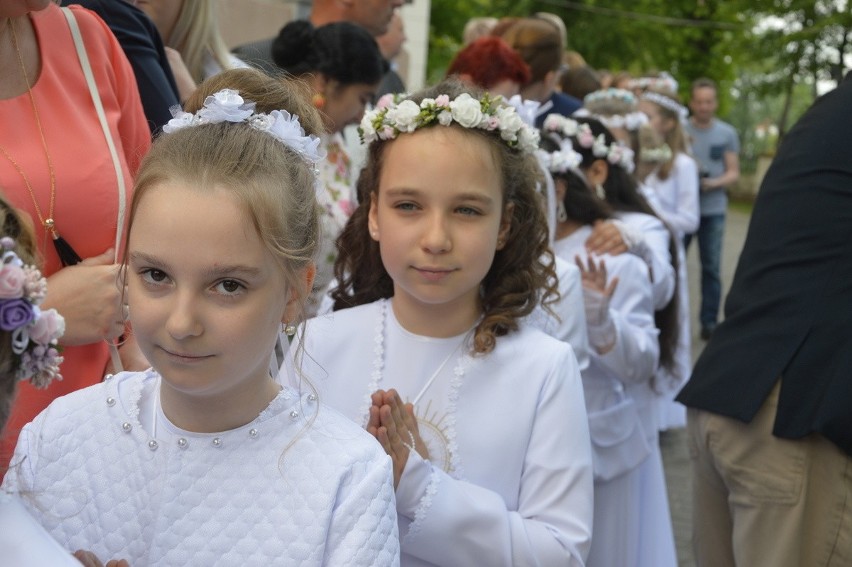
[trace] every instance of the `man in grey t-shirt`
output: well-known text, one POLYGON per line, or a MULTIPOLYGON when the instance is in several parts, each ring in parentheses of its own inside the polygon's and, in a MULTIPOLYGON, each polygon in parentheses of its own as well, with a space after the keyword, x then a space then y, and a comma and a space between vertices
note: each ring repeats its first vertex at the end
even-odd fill
MULTIPOLYGON (((720 267, 727 201, 726 189, 739 179, 739 138, 733 127, 715 117, 717 106, 717 87, 711 79, 697 79, 692 85, 689 106, 692 112, 686 128, 691 140, 693 155, 698 162, 700 179, 700 224, 697 233, 702 272, 700 320, 702 339, 708 340, 716 326, 721 299, 721 284, 720 267)), ((692 235, 686 235, 685 246, 689 245, 692 235)))

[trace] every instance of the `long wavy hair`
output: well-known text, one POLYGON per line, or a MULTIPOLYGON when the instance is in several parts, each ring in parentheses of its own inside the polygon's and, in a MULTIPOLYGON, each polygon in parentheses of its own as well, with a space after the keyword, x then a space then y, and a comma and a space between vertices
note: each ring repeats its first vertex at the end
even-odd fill
MULTIPOLYGON (((475 330, 472 350, 476 354, 485 354, 493 350, 497 338, 518 329, 519 320, 529 314, 540 303, 547 308, 559 298, 553 255, 548 246, 548 230, 540 195, 535 191, 541 174, 533 155, 509 147, 501 140, 499 132, 464 128, 454 124, 447 127, 456 128, 467 136, 475 136, 487 142, 500 173, 504 203, 513 203, 511 223, 505 246, 497 251, 493 262, 481 285, 481 300, 483 315, 475 330)), ((369 303, 394 296, 394 285, 382 262, 379 245, 369 236, 368 217, 371 204, 376 195, 387 148, 393 141, 376 140, 369 146, 367 161, 358 181, 359 205, 337 240, 339 254, 335 267, 335 275, 339 284, 332 294, 335 310, 369 303)), ((415 102, 445 94, 452 99, 464 92, 480 98, 483 92, 450 78, 434 87, 414 94, 408 98, 415 102)))

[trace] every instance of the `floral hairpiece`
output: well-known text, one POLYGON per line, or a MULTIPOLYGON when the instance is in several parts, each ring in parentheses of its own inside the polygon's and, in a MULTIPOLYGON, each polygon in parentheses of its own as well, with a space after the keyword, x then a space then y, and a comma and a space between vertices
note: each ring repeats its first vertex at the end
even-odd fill
POLYGON ((633 172, 635 166, 633 150, 618 142, 607 144, 604 133, 595 137, 588 123, 580 123, 570 118, 555 113, 548 115, 545 119, 543 126, 544 132, 554 132, 563 137, 573 138, 580 147, 590 149, 593 155, 598 158, 607 160, 610 164, 620 166, 629 173, 633 172))
POLYGON ((569 171, 579 171, 579 168, 582 163, 582 157, 578 152, 573 149, 573 145, 569 139, 563 139, 559 141, 559 149, 553 152, 548 152, 544 150, 537 150, 536 154, 543 166, 552 173, 563 174, 569 171))
POLYGON ((635 95, 630 91, 624 89, 614 88, 608 88, 595 91, 585 96, 583 100, 584 105, 588 105, 605 101, 616 100, 634 107, 637 102, 635 95))
POLYGON ((629 80, 629 87, 637 89, 644 90, 649 88, 659 90, 668 90, 676 93, 680 85, 668 72, 663 72, 657 77, 641 77, 629 80))
POLYGON ((65 331, 64 318, 53 309, 41 310, 39 306, 46 294, 47 282, 38 269, 24 263, 14 251, 16 244, 13 238, 3 237, 0 241, 2 260, 0 267, 0 329, 11 334, 11 350, 18 359, 15 376, 19 380, 30 380, 36 388, 45 388, 53 379, 62 380, 58 367, 63 361, 57 341, 65 331))
POLYGON ((244 100, 235 89, 224 89, 206 98, 202 108, 195 113, 188 113, 177 107, 170 109, 174 117, 163 128, 164 133, 171 133, 184 128, 198 125, 227 122, 236 123, 246 123, 256 129, 269 134, 299 154, 308 161, 315 164, 325 157, 325 152, 320 147, 320 138, 313 135, 306 135, 297 115, 292 115, 285 110, 274 110, 269 113, 255 113, 255 102, 244 100))
POLYGON ((502 103, 502 97, 493 98, 487 93, 479 100, 466 93, 462 93, 451 101, 446 94, 424 99, 419 104, 409 99, 402 100, 397 97, 382 97, 374 109, 366 112, 360 124, 359 131, 363 143, 370 143, 376 140, 394 140, 400 133, 410 133, 420 128, 437 124, 448 126, 454 122, 465 128, 492 131, 499 131, 501 138, 509 147, 532 153, 538 147, 539 135, 537 130, 526 125, 514 107, 502 103))
POLYGON ((642 94, 641 99, 649 101, 669 110, 677 115, 683 121, 687 119, 688 115, 688 110, 682 105, 668 96, 654 92, 649 91, 642 94))
POLYGON ((666 144, 662 144, 661 146, 653 148, 644 148, 640 150, 639 159, 645 163, 664 163, 670 161, 673 155, 671 148, 666 144))
POLYGON ((582 108, 574 112, 573 116, 594 118, 602 123, 609 129, 617 128, 620 129, 625 129, 629 131, 635 131, 649 122, 648 116, 642 112, 637 111, 622 115, 617 114, 608 116, 592 113, 588 109, 582 108))

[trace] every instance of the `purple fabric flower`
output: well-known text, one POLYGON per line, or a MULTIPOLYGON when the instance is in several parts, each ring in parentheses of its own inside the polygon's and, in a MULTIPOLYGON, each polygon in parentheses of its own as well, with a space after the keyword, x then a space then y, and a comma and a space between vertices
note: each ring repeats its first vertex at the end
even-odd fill
POLYGON ((15 300, 4 301, 0 302, 0 329, 7 331, 13 331, 26 325, 31 322, 34 316, 32 306, 28 301, 21 299, 13 299, 15 300))

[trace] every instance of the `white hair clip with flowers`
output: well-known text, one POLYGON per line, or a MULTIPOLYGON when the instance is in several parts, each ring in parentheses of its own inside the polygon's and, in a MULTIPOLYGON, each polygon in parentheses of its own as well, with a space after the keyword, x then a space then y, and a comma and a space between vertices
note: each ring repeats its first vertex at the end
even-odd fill
POLYGON ((633 150, 617 141, 607 145, 606 136, 602 133, 595 137, 588 123, 580 123, 570 118, 554 113, 546 117, 542 128, 545 133, 555 133, 563 138, 573 138, 580 147, 590 150, 595 157, 607 160, 610 164, 620 166, 631 174, 635 167, 633 150))
POLYGON ((377 140, 392 140, 402 133, 410 133, 420 128, 436 124, 447 126, 455 123, 465 128, 499 132, 501 138, 509 147, 532 153, 538 148, 539 134, 537 130, 527 125, 514 107, 504 104, 501 97, 492 97, 486 93, 480 100, 464 92, 452 100, 445 94, 432 98, 423 99, 419 104, 411 100, 398 97, 386 96, 381 98, 374 109, 366 112, 360 124, 359 131, 363 143, 370 143, 377 140))
POLYGON ((16 376, 18 380, 30 380, 36 388, 45 388, 54 379, 61 380, 59 366, 63 361, 57 341, 65 331, 64 318, 53 309, 41 310, 39 306, 46 295, 47 282, 38 269, 23 262, 14 250, 16 243, 11 237, 3 237, 0 241, 2 260, 0 267, 0 329, 10 334, 12 354, 17 357, 16 376))
POLYGON ((245 123, 258 130, 268 133, 300 155, 310 163, 315 164, 325 157, 325 151, 320 148, 320 138, 313 135, 306 135, 297 115, 293 115, 285 110, 274 110, 269 113, 255 113, 255 102, 244 100, 235 89, 224 89, 206 98, 202 108, 195 113, 188 113, 176 106, 171 109, 173 117, 163 128, 164 133, 171 133, 187 127, 227 122, 234 123, 245 123))

